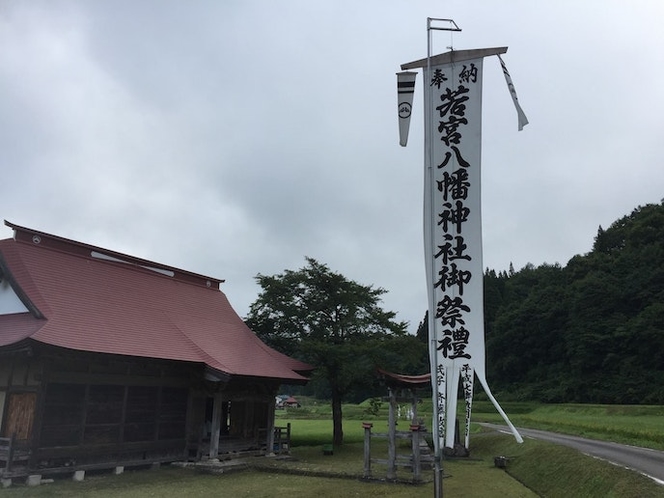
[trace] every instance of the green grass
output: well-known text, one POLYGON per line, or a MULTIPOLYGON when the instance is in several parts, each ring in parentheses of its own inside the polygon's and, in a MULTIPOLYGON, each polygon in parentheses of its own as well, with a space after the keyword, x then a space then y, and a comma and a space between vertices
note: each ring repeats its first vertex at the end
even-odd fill
MULTIPOLYGON (((284 425, 289 422, 291 423, 292 441, 293 446, 307 446, 320 445, 332 443, 332 420, 316 419, 298 419, 283 419, 279 420, 278 425, 284 425)), ((357 420, 344 420, 343 426, 344 438, 344 443, 355 443, 362 442, 364 438, 364 430, 362 427, 362 422, 357 420)), ((367 419, 365 420, 374 424, 372 432, 387 433, 387 418, 381 420, 377 419, 367 419)), ((398 427, 399 430, 408 430, 408 422, 402 420, 403 427, 398 427)))
MULTIPOLYGON (((546 404, 531 402, 505 402, 500 404, 516 427, 521 427, 546 430, 596 439, 606 440, 664 451, 664 406, 626 405, 546 404)), ((315 434, 331 433, 331 410, 329 403, 307 399, 302 408, 277 411, 277 424, 282 426, 286 422, 307 421, 301 427, 301 435, 295 434, 295 444, 322 444, 315 434), (321 420, 321 426, 307 424, 321 420)), ((367 411, 370 406, 368 400, 360 405, 343 405, 345 441, 361 441, 362 436, 361 421, 375 422, 374 431, 385 432, 388 409, 388 404, 384 401, 378 415, 370 415, 367 411)), ((504 423, 502 419, 489 401, 474 400, 472 422, 504 423)), ((429 427, 431 419, 431 399, 424 399, 418 406, 418 414, 429 427)), ((463 403, 459 403, 459 421, 464 422, 463 403)), ((472 432, 478 432, 477 427, 472 427, 472 432)), ((404 425, 409 422, 401 418, 404 425)))
MULTIPOLYGON (((572 449, 531 439, 520 445, 510 436, 484 433, 474 424, 471 439, 471 460, 445 461, 445 473, 455 477, 445 484, 456 490, 456 480, 467 480, 476 491, 467 490, 456 495, 451 492, 447 496, 500 496, 493 494, 494 478, 493 457, 500 455, 510 456, 507 473, 528 489, 535 490, 540 496, 561 497, 579 496, 636 497, 664 496, 664 488, 639 474, 584 455, 572 449), (493 476, 488 482, 483 481, 483 476, 493 476)), ((502 405, 517 426, 549 429, 595 437, 601 439, 621 440, 630 444, 640 443, 644 433, 664 434, 664 407, 579 405, 547 405, 519 402, 502 405), (623 437, 617 437, 621 430, 623 437)), ((294 452, 306 450, 301 456, 313 472, 333 463, 332 459, 326 461, 319 446, 330 442, 332 427, 331 420, 306 420, 292 419, 294 444, 309 446, 295 448, 294 452)), ((477 402, 474 407, 474 419, 502 423, 502 419, 489 402, 477 402)), ((360 421, 344 420, 345 441, 359 447, 364 436, 360 421)), ((346 459, 349 448, 345 445, 337 462, 347 461, 346 466, 334 463, 341 472, 357 472, 361 455, 346 459)), ((385 441, 373 440, 372 445, 372 457, 386 458, 387 450, 385 441)), ((363 417, 374 424, 373 432, 387 432, 386 413, 383 418, 363 417)), ((385 474, 386 468, 376 466, 376 475, 385 474)), ((515 489, 502 495, 514 497, 515 489)), ((401 452, 407 452, 408 448, 402 448, 401 452)))
MULTIPOLYGON (((363 445, 355 442, 336 449, 333 456, 323 456, 320 446, 301 446, 293 449, 294 460, 285 462, 272 459, 256 459, 263 470, 250 470, 218 475, 201 474, 189 468, 164 467, 159 470, 130 471, 116 477, 110 474, 89 476, 81 483, 65 479, 33 488, 17 486, 0 491, 0 497, 22 498, 29 497, 145 498, 150 497, 168 498, 173 497, 268 497, 272 498, 293 497, 379 497, 416 498, 433 495, 432 471, 426 471, 424 478, 430 482, 419 485, 359 481, 363 468, 363 445), (327 473, 346 478, 313 477, 317 473, 327 473)), ((495 468, 490 462, 481 460, 449 462, 445 466, 444 492, 446 496, 531 498, 537 495, 503 471, 495 468)), ((374 465, 374 477, 384 479, 386 470, 384 466, 374 465)), ((376 446, 376 455, 385 458, 387 450, 385 444, 376 446)), ((401 470, 397 476, 402 479, 411 479, 411 473, 401 470)))
MULTIPOLYGON (((533 403, 504 403, 503 407, 513 423, 518 427, 539 429, 651 448, 664 451, 664 406, 624 405, 541 404, 533 403)), ((473 422, 483 422, 502 423, 502 419, 489 402, 474 402, 473 422)))
MULTIPOLYGON (((378 496, 411 498, 432 495, 431 471, 424 471, 423 476, 428 482, 420 486, 358 481, 363 469, 363 421, 374 422, 373 432, 387 432, 387 404, 383 403, 377 416, 368 415, 369 403, 344 406, 344 446, 335 448, 332 456, 323 456, 322 445, 331 443, 332 435, 331 411, 328 403, 305 399, 302 408, 277 412, 277 425, 292 424, 293 460, 256 459, 265 469, 218 475, 202 474, 187 468, 163 468, 158 471, 127 472, 118 476, 106 474, 88 475, 84 482, 76 483, 64 478, 32 489, 21 485, 0 490, 0 498, 81 496, 93 498, 196 497, 315 497, 378 496), (313 477, 320 474, 331 474, 345 478, 313 477)), ((444 496, 483 497, 597 497, 643 498, 664 496, 664 488, 638 474, 586 456, 572 449, 529 439, 519 446, 511 436, 494 433, 481 433, 475 424, 471 442, 471 459, 445 460, 444 496), (493 458, 502 454, 509 458, 506 471, 495 468, 493 458)), ((546 405, 535 403, 507 403, 501 404, 517 427, 539 428, 662 449, 664 445, 664 407, 596 405, 546 405)), ((474 401, 473 421, 502 422, 501 418, 489 402, 474 401)), ((373 439, 372 457, 387 458, 386 440, 373 439)), ((419 415, 429 424, 431 419, 431 401, 425 399, 418 408, 419 415)), ((374 477, 380 478, 386 475, 386 466, 373 464, 374 477)), ((407 470, 399 470, 398 477, 404 481, 412 477, 407 470)), ((408 443, 400 442, 398 453, 409 453, 408 443)), ((409 421, 402 419, 397 422, 406 429, 409 421)))
POLYGON ((495 433, 485 433, 471 438, 471 454, 504 455, 508 457, 507 472, 540 495, 552 498, 586 497, 639 498, 660 497, 664 496, 664 487, 637 473, 582 454, 570 448, 530 439, 521 444, 516 443, 512 437, 495 433))
POLYGON ((390 496, 402 498, 414 498, 420 496, 421 489, 406 485, 392 485, 386 490, 386 486, 378 483, 367 484, 352 480, 309 477, 305 476, 249 471, 218 475, 201 474, 187 469, 171 468, 157 471, 142 471, 115 476, 108 476, 88 478, 83 482, 60 481, 34 488, 16 487, 0 490, 0 496, 9 498, 30 497, 53 497, 120 498, 223 497, 233 498, 244 497, 260 498, 303 497, 373 497, 390 496))
MULTIPOLYGON (((161 469, 129 472, 117 476, 106 474, 88 475, 83 483, 63 479, 34 488, 16 486, 0 491, 1 498, 46 497, 130 498, 211 497, 313 497, 385 497, 412 498, 432 495, 431 471, 424 471, 424 478, 430 481, 420 486, 379 482, 362 482, 356 477, 362 474, 363 451, 361 443, 352 443, 336 449, 333 456, 322 455, 321 446, 300 446, 293 449, 293 461, 257 458, 254 465, 260 464, 262 470, 249 470, 218 475, 202 474, 188 468, 165 467, 161 469), (313 477, 324 472, 345 478, 313 477)), ((495 497, 528 498, 543 496, 554 498, 585 497, 646 498, 664 496, 664 488, 638 474, 583 455, 569 448, 532 440, 520 445, 509 436, 496 433, 476 434, 471 440, 472 459, 444 460, 444 496, 449 497, 495 497), (498 455, 506 455, 509 459, 506 471, 495 467, 492 459, 498 455)), ((374 457, 385 457, 386 446, 378 441, 373 444, 374 457)), ((374 477, 384 477, 386 469, 379 465, 373 465, 374 477)), ((400 479, 410 479, 410 474, 403 470, 399 472, 400 479)), ((399 452, 408 452, 407 446, 400 445, 399 452)))
MULTIPOLYGON (((461 460, 446 461, 444 465, 444 488, 447 496, 482 497, 533 497, 537 495, 505 472, 494 467, 492 455, 486 457, 461 460)), ((309 473, 329 472, 341 475, 360 477, 363 471, 363 443, 352 443, 335 448, 334 456, 324 456, 320 446, 309 446, 295 447, 293 451, 294 461, 280 463, 274 461, 272 465, 309 473)), ((412 496, 431 496, 433 492, 433 470, 424 470, 421 475, 425 484, 414 486, 408 486, 412 491, 412 496)), ((372 442, 372 458, 387 459, 387 440, 375 438, 372 442)), ((372 467, 372 476, 377 479, 385 479, 387 472, 387 466, 374 463, 372 467)), ((400 468, 397 471, 397 478, 402 481, 412 480, 411 470, 400 468)), ((400 441, 397 448, 397 454, 410 454, 409 442, 400 441)), ((393 488, 391 484, 381 484, 383 496, 392 496, 393 488)))

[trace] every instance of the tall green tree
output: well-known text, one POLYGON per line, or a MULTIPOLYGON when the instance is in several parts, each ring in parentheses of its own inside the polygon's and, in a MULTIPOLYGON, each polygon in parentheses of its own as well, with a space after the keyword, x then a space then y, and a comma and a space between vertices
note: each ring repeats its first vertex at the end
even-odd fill
POLYGON ((285 353, 299 358, 317 367, 314 375, 324 377, 329 384, 333 418, 333 441, 335 445, 343 444, 342 411, 342 402, 349 393, 368 376, 373 376, 372 371, 379 357, 383 345, 393 344, 389 339, 406 334, 406 323, 395 320, 395 313, 383 310, 380 304, 382 295, 387 292, 383 288, 363 285, 348 279, 312 258, 306 258, 307 265, 297 271, 289 270, 273 276, 257 275, 256 280, 262 289, 257 299, 251 306, 246 322, 264 342, 285 353))

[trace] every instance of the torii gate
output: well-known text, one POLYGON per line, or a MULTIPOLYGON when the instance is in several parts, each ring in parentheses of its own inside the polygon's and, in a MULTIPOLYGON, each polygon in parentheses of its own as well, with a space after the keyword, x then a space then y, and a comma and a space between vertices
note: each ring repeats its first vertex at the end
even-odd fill
POLYGON ((371 478, 371 461, 387 464, 387 480, 395 480, 397 476, 397 466, 409 466, 412 470, 414 483, 421 483, 422 455, 422 445, 424 445, 427 454, 430 454, 423 438, 426 428, 421 425, 418 417, 417 408, 419 398, 417 394, 417 390, 430 387, 431 377, 430 373, 415 376, 392 373, 377 367, 376 373, 388 389, 388 434, 372 434, 373 423, 363 423, 364 433, 364 478, 371 478), (388 437, 388 460, 371 459, 371 435, 378 437, 388 437), (401 401, 411 402, 409 431, 397 432, 397 404, 401 401), (399 464, 396 450, 397 446, 396 442, 398 438, 410 438, 412 451, 410 460, 404 464, 399 464), (405 392, 406 396, 399 397, 399 394, 405 392))

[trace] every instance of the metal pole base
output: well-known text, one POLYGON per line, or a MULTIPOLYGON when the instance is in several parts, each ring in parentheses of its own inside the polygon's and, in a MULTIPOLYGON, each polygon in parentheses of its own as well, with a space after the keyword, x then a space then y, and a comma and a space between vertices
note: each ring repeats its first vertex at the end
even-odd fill
POLYGON ((443 498, 443 471, 441 463, 439 458, 436 458, 434 462, 434 470, 433 468, 434 476, 434 498, 443 498))

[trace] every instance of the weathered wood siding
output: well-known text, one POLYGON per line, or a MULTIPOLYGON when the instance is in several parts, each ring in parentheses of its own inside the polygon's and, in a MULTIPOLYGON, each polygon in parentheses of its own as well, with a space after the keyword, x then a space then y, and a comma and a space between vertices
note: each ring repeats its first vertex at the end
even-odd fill
POLYGON ((202 382, 202 367, 196 364, 152 359, 141 359, 100 354, 68 352, 51 348, 45 348, 40 351, 43 374, 36 411, 35 432, 32 439, 32 465, 55 467, 63 465, 144 459, 154 461, 172 458, 183 458, 187 449, 186 440, 190 397, 202 382))
POLYGON ((7 397, 7 404, 4 427, 4 437, 10 437, 14 436, 17 440, 29 440, 31 436, 36 402, 36 393, 28 392, 22 392, 18 393, 10 393, 7 397))
POLYGON ((141 386, 59 383, 50 383, 45 387, 44 412, 39 446, 43 448, 67 446, 88 446, 101 444, 149 441, 185 440, 189 389, 180 387, 156 386, 141 386))
POLYGON ((0 404, 3 408, 2 422, 4 431, 9 437, 13 432, 30 451, 27 466, 31 469, 50 469, 66 467, 162 461, 189 458, 200 458, 211 445, 209 429, 212 415, 206 407, 214 396, 221 397, 218 412, 221 444, 218 451, 225 453, 271 448, 274 411, 274 399, 279 383, 273 380, 235 378, 229 382, 205 380, 204 365, 174 361, 80 352, 39 345, 32 348, 29 355, 24 352, 4 356, 0 366, 0 404))

